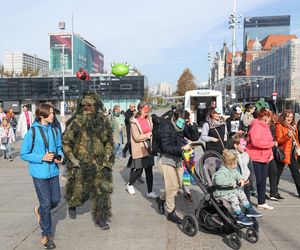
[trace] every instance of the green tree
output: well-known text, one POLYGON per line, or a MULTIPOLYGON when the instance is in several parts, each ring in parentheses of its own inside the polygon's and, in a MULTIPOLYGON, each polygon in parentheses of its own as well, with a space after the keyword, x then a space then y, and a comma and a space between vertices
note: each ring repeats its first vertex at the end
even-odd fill
POLYGON ((177 88, 176 92, 178 96, 182 96, 185 95, 185 92, 190 90, 194 90, 197 89, 197 86, 195 82, 195 77, 192 73, 189 68, 186 68, 181 75, 179 79, 177 84, 177 88))

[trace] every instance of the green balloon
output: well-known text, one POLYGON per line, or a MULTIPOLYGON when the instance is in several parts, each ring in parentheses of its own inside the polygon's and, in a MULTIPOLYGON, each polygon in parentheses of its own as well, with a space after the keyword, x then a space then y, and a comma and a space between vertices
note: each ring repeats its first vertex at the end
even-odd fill
POLYGON ((113 71, 111 71, 113 75, 118 76, 124 76, 128 74, 129 72, 129 64, 127 63, 113 63, 111 64, 112 70, 113 71))

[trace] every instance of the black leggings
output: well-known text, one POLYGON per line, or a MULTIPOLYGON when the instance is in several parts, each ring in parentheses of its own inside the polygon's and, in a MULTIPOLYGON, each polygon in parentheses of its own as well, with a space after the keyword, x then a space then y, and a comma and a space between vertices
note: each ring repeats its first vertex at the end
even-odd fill
MULTIPOLYGON (((145 170, 148 193, 152 192, 153 184, 153 167, 151 166, 147 166, 149 167, 144 168, 145 170)), ((138 178, 139 177, 140 177, 143 171, 143 168, 139 169, 134 169, 134 171, 131 171, 129 183, 129 185, 133 185, 138 178)))
POLYGON ((276 161, 273 159, 274 160, 270 161, 268 165, 269 165, 268 171, 270 188, 270 195, 271 197, 275 197, 277 195, 278 191, 277 168, 278 168, 277 165, 276 161))
MULTIPOLYGON (((300 176, 299 169, 297 163, 297 162, 293 157, 291 160, 291 163, 289 164, 288 165, 294 181, 299 197, 300 199, 300 176)), ((279 184, 280 178, 284 168, 284 164, 280 162, 277 166, 278 166, 277 179, 277 185, 279 184)))

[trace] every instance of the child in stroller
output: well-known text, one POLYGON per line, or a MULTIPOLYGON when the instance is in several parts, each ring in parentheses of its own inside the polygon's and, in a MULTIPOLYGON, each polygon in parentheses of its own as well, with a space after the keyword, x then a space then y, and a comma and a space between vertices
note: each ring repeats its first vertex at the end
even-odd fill
MULTIPOLYGON (((234 249, 240 249, 241 245, 240 237, 241 238, 243 234, 250 243, 256 243, 258 240, 258 235, 259 225, 255 217, 249 218, 250 221, 249 226, 237 223, 238 218, 232 211, 232 205, 226 200, 220 197, 215 197, 214 193, 217 189, 228 190, 232 191, 233 187, 223 186, 218 186, 213 184, 213 176, 222 166, 222 157, 217 151, 207 150, 201 157, 193 173, 191 170, 190 165, 186 160, 185 164, 190 174, 193 178, 204 194, 204 196, 200 201, 194 214, 188 214, 184 215, 181 226, 182 226, 182 231, 189 236, 195 236, 199 230, 199 226, 213 233, 229 235, 228 240, 229 245, 234 249), (242 228, 246 228, 245 235, 243 233, 242 228)), ((252 211, 251 214, 256 216, 262 216, 252 211)), ((232 184, 237 184, 234 180, 232 184)))
POLYGON ((258 218, 263 216, 261 214, 257 213, 249 202, 242 188, 245 184, 243 177, 236 169, 237 165, 237 157, 235 153, 226 149, 223 152, 223 161, 224 165, 214 174, 212 179, 214 183, 217 187, 213 194, 217 198, 222 198, 230 202, 233 210, 237 217, 237 223, 242 225, 249 226, 253 225, 253 222, 248 219, 250 217, 258 218), (233 189, 225 190, 217 186, 227 186, 231 187, 233 189), (245 214, 242 210, 240 206, 240 202, 242 203, 245 210, 245 214))

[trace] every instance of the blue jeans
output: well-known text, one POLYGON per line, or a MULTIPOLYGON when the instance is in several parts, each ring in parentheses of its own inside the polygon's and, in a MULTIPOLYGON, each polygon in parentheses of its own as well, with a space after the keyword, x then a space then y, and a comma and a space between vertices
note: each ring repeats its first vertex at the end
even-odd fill
POLYGON ((6 149, 4 151, 4 158, 7 158, 12 156, 11 151, 11 145, 9 142, 8 144, 4 144, 4 145, 6 149))
POLYGON ((122 155, 122 148, 120 143, 115 143, 114 146, 114 153, 116 157, 121 157, 122 155))
POLYGON ((44 179, 33 178, 33 181, 38 199, 40 204, 39 211, 41 217, 41 221, 40 226, 42 230, 42 236, 47 236, 52 234, 52 230, 51 209, 52 209, 56 207, 60 201, 61 198, 59 180, 59 176, 55 176, 55 177, 44 179))

